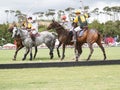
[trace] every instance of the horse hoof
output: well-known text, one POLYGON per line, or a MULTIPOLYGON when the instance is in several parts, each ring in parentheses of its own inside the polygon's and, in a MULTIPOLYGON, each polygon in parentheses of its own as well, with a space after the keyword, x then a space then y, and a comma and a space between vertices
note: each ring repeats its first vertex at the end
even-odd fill
POLYGON ((78 62, 78 57, 76 57, 76 62, 78 62))
POLYGON ((104 62, 106 60, 106 56, 103 60, 104 62))
POLYGON ((78 60, 75 61, 78 62, 78 60))
POLYGON ((106 61, 106 59, 103 59, 103 61, 106 61))
POLYGON ((21 60, 24 61, 26 59, 24 58, 21 60))
POLYGON ((78 58, 76 58, 76 62, 78 62, 78 58))
POLYGON ((11 60, 16 61, 16 59, 14 58, 11 60))
POLYGON ((50 59, 53 59, 53 56, 51 56, 50 59))
POLYGON ((64 58, 63 56, 61 59, 61 62, 64 58))
POLYGON ((28 59, 31 61, 32 61, 32 59, 28 59))
POLYGON ((63 59, 64 58, 59 59, 62 61, 63 59))
POLYGON ((86 60, 89 61, 89 58, 86 60))

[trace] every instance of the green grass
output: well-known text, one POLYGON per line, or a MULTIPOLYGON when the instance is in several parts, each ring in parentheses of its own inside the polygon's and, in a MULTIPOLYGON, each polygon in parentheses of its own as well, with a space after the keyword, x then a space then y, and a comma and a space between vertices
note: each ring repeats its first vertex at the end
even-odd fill
POLYGON ((0 90, 120 90, 120 81, 119 79, 120 75, 120 71, 119 73, 120 66, 118 65, 111 65, 109 66, 94 66, 76 67, 56 68, 43 68, 25 69, 8 69, 0 70, 0 90))
MULTIPOLYGON (((120 90, 120 79, 119 81, 120 73, 120 65, 102 65, 100 66, 84 66, 74 67, 54 68, 42 68, 16 69, 0 69, 0 90, 120 90)), ((14 54, 15 50, 0 50, 0 63, 25 63, 30 62, 29 59, 29 56, 28 56, 26 61, 21 61, 24 51, 24 49, 20 51, 17 58, 17 61, 12 61, 12 58, 14 54)), ((54 56, 55 56, 53 60, 49 60, 49 58, 48 49, 39 49, 38 54, 36 59, 32 61, 31 62, 48 62, 52 61, 53 62, 59 61, 61 60, 57 57, 56 50, 54 52, 54 56)), ((120 51, 120 47, 110 47, 108 48, 104 48, 106 49, 107 59, 110 60, 116 60, 120 59, 120 54, 119 56, 120 51)), ((103 58, 103 56, 101 50, 98 48, 93 48, 95 49, 92 58, 91 56, 91 60, 102 60, 103 58)), ((66 50, 66 56, 64 61, 73 61, 72 59, 74 56, 74 49, 68 48, 66 50)), ((87 48, 83 48, 83 52, 81 56, 81 60, 86 60, 87 57, 89 53, 89 49, 87 48)))
MULTIPOLYGON (((20 50, 19 54, 18 52, 17 60, 15 61, 12 60, 15 50, 0 50, 0 63, 23 63, 27 62, 25 63, 29 62, 29 55, 28 53, 27 60, 23 62, 22 59, 23 56, 25 51, 23 48, 22 50, 20 50)), ((52 60, 49 59, 50 55, 49 57, 49 50, 47 49, 39 49, 37 55, 36 59, 35 59, 31 62, 44 62, 48 61, 46 62, 51 61, 60 61, 60 60, 57 55, 56 48, 54 51, 54 59, 52 60)), ((107 57, 107 60, 115 60, 120 59, 120 53, 119 55, 120 51, 120 47, 107 47, 109 48, 105 48, 107 57)), ((99 49, 101 48, 94 48, 94 50, 93 54, 91 58, 91 60, 103 60, 103 54, 101 50, 99 49)), ((72 60, 73 61, 72 59, 74 58, 74 49, 72 48, 66 48, 65 59, 62 61, 66 61, 70 60, 68 61, 72 60)), ((89 54, 89 49, 87 48, 83 48, 83 53, 82 53, 79 61, 82 60, 84 60, 84 62, 87 58, 89 54)), ((62 53, 62 51, 60 48, 60 52, 62 53)), ((34 54, 34 51, 33 52, 34 54)))

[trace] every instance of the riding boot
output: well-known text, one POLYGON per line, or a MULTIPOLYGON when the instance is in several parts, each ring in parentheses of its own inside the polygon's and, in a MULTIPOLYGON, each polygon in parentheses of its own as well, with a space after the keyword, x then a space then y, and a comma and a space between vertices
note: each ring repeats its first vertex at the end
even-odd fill
POLYGON ((77 32, 73 30, 73 37, 72 42, 76 42, 77 32))
POLYGON ((33 42, 33 46, 35 43, 35 36, 31 33, 30 32, 30 36, 33 42))
POLYGON ((31 38, 34 43, 35 41, 35 37, 32 33, 31 38))
POLYGON ((69 39, 66 41, 71 42, 73 39, 73 31, 70 31, 68 37, 69 39))

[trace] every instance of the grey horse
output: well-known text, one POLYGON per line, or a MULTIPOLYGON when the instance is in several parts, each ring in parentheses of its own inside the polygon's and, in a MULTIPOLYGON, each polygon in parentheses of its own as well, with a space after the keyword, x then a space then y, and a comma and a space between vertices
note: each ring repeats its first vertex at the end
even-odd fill
POLYGON ((33 56, 32 55, 32 47, 34 46, 38 46, 42 44, 42 43, 46 43, 44 44, 49 48, 50 52, 49 51, 50 59, 54 58, 53 57, 53 52, 55 44, 56 36, 52 33, 47 31, 39 32, 39 33, 36 38, 34 44, 33 43, 33 42, 30 36, 28 31, 27 30, 23 30, 19 28, 15 27, 13 29, 12 39, 13 38, 17 35, 21 35, 20 36, 22 40, 22 42, 26 49, 26 51, 22 60, 25 60, 28 53, 30 52, 30 59, 31 61, 33 56))

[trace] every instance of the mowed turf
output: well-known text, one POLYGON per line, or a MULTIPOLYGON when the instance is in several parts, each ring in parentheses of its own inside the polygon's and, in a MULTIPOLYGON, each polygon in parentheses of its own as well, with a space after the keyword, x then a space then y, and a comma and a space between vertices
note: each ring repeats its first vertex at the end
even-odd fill
MULTIPOLYGON (((51 68, 33 68, 25 69, 27 68, 21 69, 0 69, 0 90, 120 90, 120 79, 119 81, 120 73, 120 65, 102 65, 100 66, 81 66, 77 67, 51 68)), ((29 61, 29 56, 28 56, 26 61, 21 61, 21 59, 23 55, 24 49, 20 51, 17 58, 17 61, 12 61, 12 58, 15 50, 0 50, 0 63, 16 63, 39 62, 50 62, 48 61, 57 62, 55 61, 59 62, 60 61, 58 57, 57 58, 56 49, 54 52, 54 56, 55 56, 53 60, 49 60, 48 49, 39 49, 38 54, 36 59, 32 61, 29 61)), ((107 59, 110 60, 119 60, 120 58, 120 54, 119 56, 120 51, 120 47, 112 47, 110 48, 104 48, 106 49, 107 59)), ((102 60, 103 58, 103 56, 101 50, 98 48, 93 48, 95 49, 92 58, 91 56, 91 60, 102 60)), ((66 56, 64 61, 73 61, 72 59, 74 56, 74 49, 68 48, 66 50, 66 56)), ((81 60, 85 61, 89 53, 89 49, 87 48, 83 48, 83 53, 81 56, 81 60)))
MULTIPOLYGON (((16 61, 13 61, 12 59, 14 55, 15 50, 0 50, 0 63, 25 63, 29 62, 29 61, 29 59, 30 55, 28 53, 27 60, 23 61, 22 60, 25 50, 26 49, 23 49, 19 51, 17 57, 16 61)), ((60 61, 60 58, 58 58, 56 49, 54 49, 54 58, 52 60, 48 59, 50 58, 49 54, 49 50, 47 49, 38 49, 38 53, 37 54, 36 59, 32 60, 34 61, 30 61, 31 62, 44 62, 48 61, 47 62, 51 61, 56 62, 54 61, 60 61)), ((105 48, 107 59, 108 60, 119 60, 120 58, 120 47, 108 47, 106 48, 105 48)), ((94 50, 93 55, 92 55, 90 60, 103 60, 103 54, 100 48, 94 48, 94 50)), ((76 61, 74 60, 73 59, 75 55, 74 54, 74 49, 72 48, 66 48, 65 57, 66 58, 62 61, 76 61)), ((83 48, 83 52, 80 57, 79 61, 84 61, 86 60, 88 56, 90 51, 89 52, 89 48, 83 48)), ((60 49, 60 52, 62 56, 62 49, 60 49)), ((33 55, 34 53, 34 47, 33 49, 33 55)))
POLYGON ((86 66, 74 67, 56 68, 40 68, 22 69, 0 69, 0 90, 120 90, 120 79, 119 81, 120 73, 120 65, 110 65, 108 66, 86 66))

